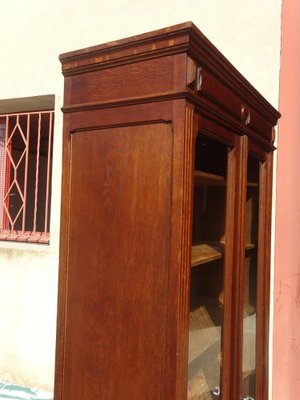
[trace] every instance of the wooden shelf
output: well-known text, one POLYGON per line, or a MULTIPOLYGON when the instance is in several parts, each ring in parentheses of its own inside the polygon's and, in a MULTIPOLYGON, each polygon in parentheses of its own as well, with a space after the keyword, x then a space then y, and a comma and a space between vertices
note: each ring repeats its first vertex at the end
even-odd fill
MULTIPOLYGON (((223 176, 209 173, 198 170, 194 170, 194 178, 195 186, 226 186, 226 180, 223 176)), ((247 182, 247 186, 250 187, 258 187, 258 183, 256 182, 247 182)))
POLYGON ((256 182, 247 182, 247 186, 250 187, 254 187, 258 188, 258 183, 256 182))
MULTIPOLYGON (((210 262, 217 260, 222 259, 224 251, 224 243, 217 242, 215 243, 200 243, 202 244, 192 246, 192 259, 191 266, 193 267, 210 262)), ((248 251, 255 249, 256 245, 252 243, 245 244, 245 250, 248 251)))
POLYGON ((222 176, 204 172, 203 171, 195 170, 194 173, 194 178, 195 186, 226 186, 226 179, 222 176))
POLYGON ((252 243, 246 243, 245 248, 246 251, 255 249, 256 247, 256 245, 252 243))
POLYGON ((203 243, 198 245, 192 246, 192 264, 191 262, 192 267, 198 266, 199 265, 217 260, 222 259, 223 255, 224 248, 224 244, 220 243, 213 244, 211 243, 203 243))

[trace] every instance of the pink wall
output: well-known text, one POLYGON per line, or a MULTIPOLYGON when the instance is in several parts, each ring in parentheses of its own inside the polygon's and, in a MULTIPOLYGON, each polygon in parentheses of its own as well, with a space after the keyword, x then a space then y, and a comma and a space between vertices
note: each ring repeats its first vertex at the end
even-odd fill
POLYGON ((274 342, 273 365, 273 400, 300 400, 300 0, 283 0, 281 72, 280 85, 280 111, 282 115, 279 126, 278 154, 277 196, 276 215, 275 260, 275 288, 274 311, 274 342))

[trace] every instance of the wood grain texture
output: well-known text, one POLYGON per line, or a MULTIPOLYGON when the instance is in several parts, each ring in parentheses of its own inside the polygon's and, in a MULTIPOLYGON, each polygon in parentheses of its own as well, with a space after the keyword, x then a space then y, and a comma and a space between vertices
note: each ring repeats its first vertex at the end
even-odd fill
MULTIPOLYGON (((138 63, 121 66, 110 69, 89 72, 82 75, 78 75, 65 78, 71 80, 72 84, 72 95, 70 99, 71 104, 81 104, 85 102, 101 102, 134 98, 141 96, 148 96, 173 90, 173 68, 177 58, 169 56, 161 59, 156 59, 148 60, 143 63, 138 63)), ((181 80, 181 90, 184 90, 184 81, 181 80)))
POLYGON ((169 290, 168 305, 168 328, 167 341, 171 351, 167 356, 168 388, 166 399, 182 400, 186 398, 187 390, 188 346, 189 304, 189 300, 191 265, 191 237, 193 189, 194 145, 197 128, 197 121, 194 114, 194 107, 184 101, 175 101, 173 105, 173 153, 172 176, 173 180, 172 195, 172 204, 170 258, 169 290))
POLYGON ((272 201, 273 179, 273 153, 269 151, 266 155, 265 165, 266 171, 265 196, 265 209, 264 230, 260 234, 265 234, 264 251, 264 260, 263 293, 263 324, 262 335, 263 349, 262 353, 263 357, 262 368, 262 375, 261 379, 262 383, 261 388, 261 398, 266 400, 269 396, 269 353, 270 331, 270 298, 271 294, 270 292, 271 270, 271 238, 272 216, 272 201))
MULTIPOLYGON (((225 243, 203 243, 201 244, 192 246, 192 257, 191 266, 193 267, 213 261, 217 260, 222 259, 224 251, 225 243)), ((248 243, 244 246, 246 251, 252 250, 256 248, 256 245, 252 243, 248 243)))
POLYGON ((192 259, 191 266, 193 267, 213 261, 217 260, 222 258, 222 252, 219 246, 215 246, 211 244, 208 244, 204 243, 202 244, 193 246, 192 249, 192 259))
MULTIPOLYGON (((247 178, 248 141, 246 136, 241 137, 237 137, 236 140, 233 156, 231 160, 232 164, 231 188, 232 194, 230 203, 232 208, 230 210, 231 218, 228 216, 231 228, 230 245, 230 252, 232 259, 227 261, 230 266, 227 270, 227 275, 225 279, 225 298, 229 302, 230 320, 226 320, 227 334, 226 338, 228 349, 226 349, 226 355, 227 360, 223 370, 223 387, 226 387, 226 400, 235 399, 237 400, 241 398, 242 360, 243 314, 244 284, 245 241, 246 196, 247 178), (231 288, 231 293, 228 292, 228 288, 231 288), (228 274, 233 274, 232 279, 228 274), (230 348, 230 354, 227 353, 230 348)), ((224 299, 224 309, 227 303, 224 299)))
MULTIPOLYGON (((189 321, 191 285, 191 274, 198 275, 201 290, 212 295, 222 307, 223 319, 222 331, 221 384, 222 400, 240 400, 242 377, 242 324, 245 251, 249 255, 257 249, 252 241, 250 227, 245 233, 246 215, 246 188, 257 190, 257 182, 246 177, 248 152, 265 164, 261 180, 259 240, 259 294, 261 301, 258 306, 257 370, 258 374, 256 400, 267 400, 267 383, 268 329, 272 155, 274 135, 269 133, 280 115, 222 55, 191 22, 161 30, 65 54, 60 57, 65 78, 62 216, 55 388, 55 400, 187 400, 189 321), (226 146, 227 170, 222 173, 194 170, 198 132, 226 146), (203 242, 222 258, 191 268, 193 252, 202 260, 204 252, 203 242), (205 236, 221 243, 218 248, 204 240, 205 236), (209 265, 211 279, 204 281, 203 272, 209 265), (192 230, 199 247, 192 250, 192 230), (196 82, 198 68, 202 69, 202 82, 196 82), (205 202, 209 204, 206 215, 200 211, 205 202), (194 192, 198 204, 193 215, 194 192), (225 275, 218 273, 223 262, 225 275)), ((197 396, 197 385, 208 386, 200 370, 190 396, 197 396)), ((205 321, 200 309, 193 322, 205 321)), ((219 155, 217 151, 203 158, 218 160, 219 155)))
POLYGON ((164 399, 167 307, 167 280, 169 264, 170 216, 171 128, 166 123, 144 127, 128 127, 78 133, 72 137, 71 172, 71 190, 68 274, 68 286, 66 298, 67 315, 66 320, 64 399, 85 399, 87 389, 89 398, 114 399, 164 399))
MULTIPOLYGON (((56 344, 55 369, 54 396, 55 400, 63 400, 63 396, 65 351, 65 330, 66 308, 67 269, 69 253, 69 220, 70 198, 70 150, 71 146, 70 123, 70 116, 64 115, 63 132, 63 150, 62 157, 63 161, 62 176, 62 188, 61 211, 60 240, 59 267, 58 303, 57 321, 56 344)), ((64 101, 67 101, 70 94, 70 88, 66 80, 64 83, 64 101)))
POLYGON ((256 338, 257 344, 256 367, 257 378, 256 381, 256 396, 263 399, 268 398, 269 366, 268 362, 269 348, 269 340, 270 286, 270 262, 271 238, 269 233, 271 230, 272 187, 273 153, 265 153, 265 158, 260 162, 259 189, 259 218, 258 241, 258 270, 257 293, 257 333, 256 338))
POLYGON ((84 130, 102 129, 105 127, 115 127, 129 125, 138 125, 162 122, 166 123, 172 121, 172 102, 160 102, 158 108, 156 103, 151 103, 136 105, 128 105, 116 108, 98 109, 95 110, 72 112, 72 117, 70 120, 70 130, 72 133, 84 130))
POLYGON ((215 77, 205 69, 201 67, 201 84, 197 93, 198 96, 202 96, 207 98, 233 116, 241 121, 245 125, 257 132, 271 141, 272 136, 272 124, 264 119, 258 112, 253 109, 248 107, 245 100, 243 100, 239 94, 235 93, 234 88, 229 89, 226 84, 215 77))
POLYGON ((270 119, 271 124, 274 125, 279 117, 278 113, 216 48, 191 21, 185 23, 124 39, 63 54, 60 58, 65 76, 72 74, 80 73, 97 69, 113 67, 127 63, 145 61, 150 57, 154 58, 181 53, 188 53, 200 65, 206 68, 222 82, 239 94, 241 98, 247 98, 249 106, 260 109, 266 119, 270 119))
POLYGON ((132 104, 161 101, 183 97, 192 102, 198 107, 199 112, 203 112, 211 118, 216 118, 224 125, 240 134, 243 132, 271 150, 273 146, 273 136, 272 129, 280 115, 228 61, 190 21, 186 23, 121 40, 68 53, 60 56, 63 70, 66 80, 70 80, 72 88, 71 103, 64 103, 65 113, 85 108, 91 109, 121 106, 125 103, 132 104), (196 92, 192 74, 196 74, 197 68, 201 68, 202 74, 202 81, 200 90, 196 92), (241 114, 242 105, 246 107, 245 119, 241 114), (247 124, 245 123, 250 112, 251 116, 247 124), (175 68, 172 72, 172 61, 175 68), (181 68, 176 60, 180 60, 181 68))

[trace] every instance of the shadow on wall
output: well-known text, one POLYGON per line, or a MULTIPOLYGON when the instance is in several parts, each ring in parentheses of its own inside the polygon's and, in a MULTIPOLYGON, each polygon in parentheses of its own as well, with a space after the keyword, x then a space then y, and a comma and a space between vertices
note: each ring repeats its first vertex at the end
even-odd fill
POLYGON ((37 388, 29 388, 18 385, 8 383, 0 382, 0 399, 13 400, 53 400, 53 393, 48 392, 41 390, 37 388))

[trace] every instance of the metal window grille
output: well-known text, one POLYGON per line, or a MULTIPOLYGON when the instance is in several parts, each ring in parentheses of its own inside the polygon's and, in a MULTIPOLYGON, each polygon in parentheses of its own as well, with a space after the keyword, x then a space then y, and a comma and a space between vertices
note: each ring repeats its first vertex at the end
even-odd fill
POLYGON ((34 112, 0 115, 0 240, 42 243, 49 243, 50 236, 49 231, 51 190, 52 146, 54 111, 49 111, 34 112))
POLYGON ((5 166, 4 162, 5 150, 5 125, 3 122, 1 125, 0 123, 0 221, 3 221, 3 205, 4 189, 4 185, 2 184, 1 183, 4 182, 5 174, 5 166))

